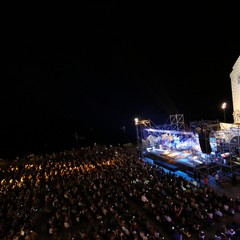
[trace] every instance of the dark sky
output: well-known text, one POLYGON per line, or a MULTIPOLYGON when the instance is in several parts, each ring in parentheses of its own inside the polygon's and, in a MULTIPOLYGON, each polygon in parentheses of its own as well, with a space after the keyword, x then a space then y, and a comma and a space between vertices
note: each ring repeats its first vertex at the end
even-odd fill
POLYGON ((1 95, 0 156, 16 155, 36 151, 46 151, 76 144, 73 133, 77 133, 82 144, 101 139, 106 142, 129 141, 135 138, 134 118, 150 119, 157 124, 165 123, 171 114, 183 114, 186 122, 197 120, 223 120, 223 113, 220 107, 223 100, 229 104, 226 110, 227 121, 232 122, 232 100, 230 79, 229 75, 240 53, 239 28, 239 16, 233 12, 237 9, 233 6, 219 6, 219 8, 207 6, 170 6, 166 7, 154 6, 140 10, 127 10, 113 3, 107 6, 82 7, 73 13, 65 11, 53 14, 50 10, 47 14, 31 12, 26 18, 25 13, 8 15, 3 31, 2 58, 4 62, 1 74, 1 95), (126 127, 125 136, 122 127, 126 127))

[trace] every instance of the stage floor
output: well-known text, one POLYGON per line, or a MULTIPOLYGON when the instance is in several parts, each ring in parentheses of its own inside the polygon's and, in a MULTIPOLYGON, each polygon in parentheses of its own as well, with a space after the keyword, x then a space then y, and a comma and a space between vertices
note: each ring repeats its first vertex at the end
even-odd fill
POLYGON ((166 150, 154 149, 155 150, 151 150, 146 153, 145 152, 145 156, 151 159, 157 164, 161 165, 163 167, 168 169, 172 171, 176 171, 179 170, 185 172, 189 171, 193 171, 193 169, 201 167, 209 163, 210 161, 206 158, 201 158, 197 155, 195 155, 191 152, 183 151, 170 150, 166 150))

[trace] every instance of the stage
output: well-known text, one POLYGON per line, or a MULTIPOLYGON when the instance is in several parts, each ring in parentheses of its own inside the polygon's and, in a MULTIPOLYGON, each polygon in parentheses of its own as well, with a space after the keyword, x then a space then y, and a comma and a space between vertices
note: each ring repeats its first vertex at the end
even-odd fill
POLYGON ((235 128, 230 123, 229 126, 210 122, 205 124, 201 123, 201 127, 196 127, 196 125, 192 131, 179 130, 161 129, 156 126, 148 126, 137 124, 138 148, 142 157, 146 157, 153 160, 158 165, 173 172, 178 170, 183 172, 192 174, 196 169, 205 173, 213 174, 219 170, 226 172, 240 172, 240 155, 239 138, 235 128), (224 129, 228 127, 228 130, 224 129), (219 126, 221 127, 219 131, 219 126))
POLYGON ((181 151, 171 150, 149 149, 143 153, 143 156, 153 160, 154 163, 160 166, 173 172, 178 171, 178 170, 186 173, 192 176, 195 170, 195 169, 200 170, 208 170, 209 166, 214 164, 218 166, 214 158, 213 158, 209 155, 203 154, 202 156, 191 151, 181 151))

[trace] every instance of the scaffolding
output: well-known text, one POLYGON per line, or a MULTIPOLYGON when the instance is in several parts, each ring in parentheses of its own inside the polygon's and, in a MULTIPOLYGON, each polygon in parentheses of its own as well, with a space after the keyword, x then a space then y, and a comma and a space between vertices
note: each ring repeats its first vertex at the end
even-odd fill
POLYGON ((175 130, 180 131, 185 130, 185 128, 184 115, 182 114, 177 114, 173 115, 170 115, 169 118, 170 122, 170 126, 171 130, 175 130))
POLYGON ((240 124, 236 124, 222 123, 217 120, 216 121, 208 120, 203 120, 201 121, 195 121, 190 123, 190 126, 193 131, 199 128, 204 128, 210 131, 210 136, 216 138, 217 150, 213 158, 212 163, 208 165, 208 172, 213 172, 219 170, 223 173, 230 175, 235 172, 240 172, 240 124))
MULTIPOLYGON (((214 139, 215 138, 214 133, 220 129, 220 122, 217 120, 201 120, 199 121, 194 121, 190 122, 190 130, 194 132, 200 133, 201 132, 202 133, 204 138, 206 143, 206 138, 210 143, 210 139, 214 139)), ((207 163, 208 164, 200 165, 197 167, 200 172, 210 175, 222 169, 221 165, 221 161, 219 160, 218 159, 216 155, 212 154, 212 152, 208 154, 205 154, 207 159, 206 161, 207 163)))
POLYGON ((178 135, 187 136, 191 139, 196 137, 199 129, 203 129, 209 133, 207 136, 212 148, 212 144, 214 144, 214 149, 209 153, 205 153, 198 150, 193 147, 189 150, 193 157, 198 157, 204 164, 199 164, 198 168, 205 168, 206 173, 210 174, 220 170, 223 172, 228 172, 230 173, 240 171, 240 125, 233 124, 221 123, 217 120, 206 120, 196 121, 190 122, 190 131, 185 130, 184 118, 183 114, 177 114, 175 115, 170 115, 168 119, 168 123, 161 125, 157 125, 149 119, 145 120, 139 120, 136 122, 137 144, 139 151, 140 157, 142 157, 143 153, 146 149, 147 144, 149 144, 149 133, 155 137, 151 137, 150 135, 152 143, 150 145, 156 147, 152 144, 154 141, 158 141, 156 136, 166 134, 170 137, 173 135, 178 135), (152 138, 156 137, 156 139, 152 139, 152 138))
POLYGON ((167 121, 165 122, 167 123, 162 124, 157 126, 158 129, 167 130, 168 130, 185 131, 185 127, 184 116, 183 114, 173 114, 175 115, 170 115, 167 121))
POLYGON ((227 166, 229 168, 231 172, 239 172, 240 170, 240 125, 238 124, 234 124, 220 123, 220 130, 215 132, 215 134, 218 144, 218 149, 221 154, 226 155, 227 159, 227 163, 223 162, 222 168, 227 166))
POLYGON ((141 158, 144 149, 145 151, 143 142, 147 137, 148 132, 159 132, 169 134, 191 135, 194 133, 185 130, 185 125, 184 118, 183 114, 176 114, 174 115, 170 115, 167 122, 166 123, 161 125, 157 125, 149 119, 140 120, 137 118, 135 119, 135 123, 137 138, 137 147, 140 153, 139 154, 141 158))
POLYGON ((135 123, 136 133, 137 149, 139 157, 140 158, 142 158, 143 152, 143 146, 142 142, 143 136, 143 129, 147 128, 152 127, 153 124, 150 119, 146 119, 142 120, 137 118, 134 119, 135 123))
POLYGON ((145 120, 141 120, 137 119, 135 121, 137 137, 137 139, 142 139, 144 136, 144 131, 147 129, 157 130, 162 132, 169 133, 173 132, 174 133, 184 134, 186 135, 193 134, 190 132, 185 130, 184 114, 176 114, 174 115, 170 115, 166 123, 161 125, 158 125, 149 119, 145 120))

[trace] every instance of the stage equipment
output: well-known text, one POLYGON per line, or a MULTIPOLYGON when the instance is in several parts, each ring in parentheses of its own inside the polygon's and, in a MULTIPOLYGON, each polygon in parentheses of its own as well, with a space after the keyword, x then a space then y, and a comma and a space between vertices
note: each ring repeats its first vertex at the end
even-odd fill
POLYGON ((200 147, 202 152, 206 154, 210 154, 212 151, 210 143, 209 131, 204 129, 205 130, 201 130, 201 132, 199 134, 199 141, 200 147))

